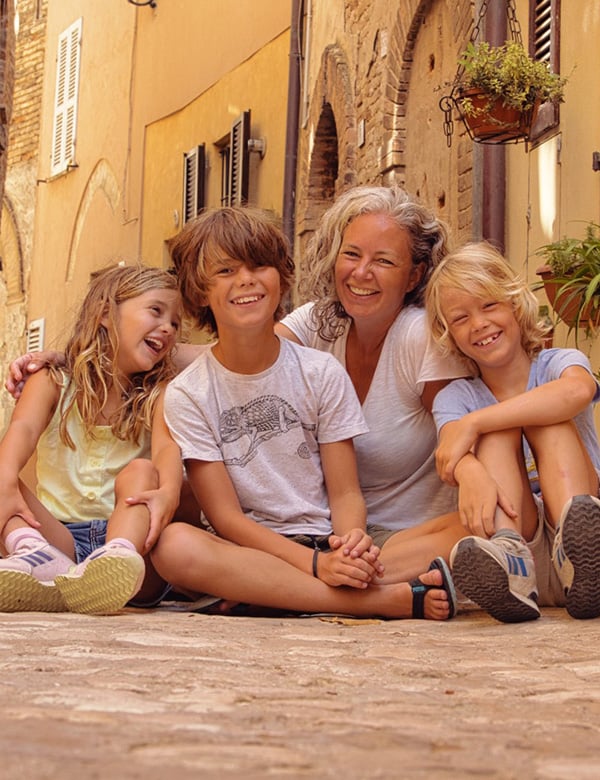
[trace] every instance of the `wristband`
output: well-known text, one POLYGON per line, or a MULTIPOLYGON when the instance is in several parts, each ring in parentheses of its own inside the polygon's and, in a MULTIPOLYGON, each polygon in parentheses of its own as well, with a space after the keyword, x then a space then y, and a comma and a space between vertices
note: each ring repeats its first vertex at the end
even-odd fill
POLYGON ((318 556, 320 551, 317 547, 314 551, 313 555, 312 564, 312 569, 313 577, 319 579, 318 574, 317 566, 318 556))

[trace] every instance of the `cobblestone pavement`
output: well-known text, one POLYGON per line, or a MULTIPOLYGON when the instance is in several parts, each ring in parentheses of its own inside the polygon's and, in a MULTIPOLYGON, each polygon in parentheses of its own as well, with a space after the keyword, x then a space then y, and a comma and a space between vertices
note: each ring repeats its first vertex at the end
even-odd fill
POLYGON ((102 617, 33 614, 0 614, 0 657, 2 694, 0 716, 0 775, 4 780, 87 779, 288 778, 521 778, 546 780, 583 779, 600 777, 600 620, 574 622, 563 610, 545 610, 540 621, 506 626, 479 612, 467 612, 446 623, 419 621, 356 621, 331 618, 258 618, 211 616, 161 610, 102 617))

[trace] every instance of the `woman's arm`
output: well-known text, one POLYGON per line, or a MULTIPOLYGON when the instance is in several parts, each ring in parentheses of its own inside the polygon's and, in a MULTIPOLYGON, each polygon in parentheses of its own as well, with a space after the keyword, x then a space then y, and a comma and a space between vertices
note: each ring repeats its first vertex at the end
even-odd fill
MULTIPOLYGON (((31 352, 18 357, 9 364, 8 375, 5 381, 5 388, 15 399, 19 398, 28 379, 31 375, 39 371, 39 369, 49 365, 58 366, 64 365, 65 358, 64 353, 51 350, 36 352, 31 352)), ((203 348, 201 345, 178 343, 173 358, 177 370, 181 371, 195 359, 203 348)))
POLYGON ((430 381, 425 383, 421 396, 421 400, 424 408, 431 413, 432 413, 434 399, 438 392, 453 380, 447 379, 443 380, 430 381))
POLYGON ((286 326, 279 322, 275 324, 275 333, 279 336, 287 339, 295 343, 302 345, 303 342, 286 326))

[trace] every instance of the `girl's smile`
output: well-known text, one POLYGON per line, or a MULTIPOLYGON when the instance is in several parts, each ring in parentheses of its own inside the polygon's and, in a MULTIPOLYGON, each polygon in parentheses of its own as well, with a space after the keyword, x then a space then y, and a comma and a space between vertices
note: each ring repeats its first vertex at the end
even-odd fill
POLYGON ((121 303, 118 310, 119 319, 117 327, 119 338, 118 362, 120 370, 127 376, 152 369, 174 346, 180 325, 180 297, 178 291, 162 288, 156 288, 121 303))

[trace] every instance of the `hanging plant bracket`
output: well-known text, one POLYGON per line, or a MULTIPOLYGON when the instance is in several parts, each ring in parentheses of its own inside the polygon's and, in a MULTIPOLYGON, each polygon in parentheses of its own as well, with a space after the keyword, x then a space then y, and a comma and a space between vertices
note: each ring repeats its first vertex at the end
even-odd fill
MULTIPOLYGON (((527 142, 530 129, 541 101, 536 102, 524 111, 520 109, 504 105, 501 97, 496 99, 489 98, 479 87, 470 92, 464 87, 465 79, 465 64, 460 61, 450 92, 439 100, 439 106, 444 114, 443 128, 449 148, 451 145, 454 128, 454 117, 456 113, 472 141, 483 144, 499 144, 527 142), (497 109, 504 115, 499 118, 487 119, 488 110, 497 109)), ((509 36, 505 44, 515 43, 522 47, 521 28, 516 16, 515 0, 507 0, 506 6, 509 36)), ((489 0, 483 0, 479 13, 470 37, 466 52, 473 51, 476 42, 482 35, 482 27, 488 8, 489 0)))

